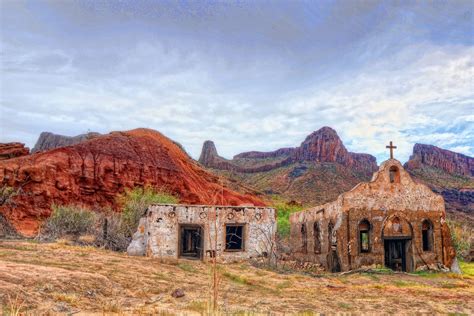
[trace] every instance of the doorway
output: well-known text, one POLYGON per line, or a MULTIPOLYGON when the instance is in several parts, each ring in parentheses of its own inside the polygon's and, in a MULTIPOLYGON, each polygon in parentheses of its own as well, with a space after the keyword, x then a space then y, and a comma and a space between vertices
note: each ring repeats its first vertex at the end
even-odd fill
POLYGON ((182 257, 192 259, 201 259, 202 257, 203 239, 203 235, 201 226, 197 225, 180 225, 179 248, 179 256, 182 257))
POLYGON ((407 254, 406 247, 409 240, 405 239, 384 239, 385 259, 385 266, 395 271, 402 271, 407 272, 407 254))

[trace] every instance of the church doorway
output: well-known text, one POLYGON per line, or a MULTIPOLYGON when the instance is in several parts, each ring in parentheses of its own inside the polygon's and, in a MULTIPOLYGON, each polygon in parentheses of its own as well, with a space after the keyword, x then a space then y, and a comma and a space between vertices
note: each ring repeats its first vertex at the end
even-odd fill
POLYGON ((407 272, 407 246, 410 239, 384 239, 385 259, 385 266, 395 271, 400 271, 407 272))
POLYGON ((180 225, 179 248, 179 256, 182 257, 192 259, 202 259, 203 237, 202 230, 201 226, 195 225, 180 225))

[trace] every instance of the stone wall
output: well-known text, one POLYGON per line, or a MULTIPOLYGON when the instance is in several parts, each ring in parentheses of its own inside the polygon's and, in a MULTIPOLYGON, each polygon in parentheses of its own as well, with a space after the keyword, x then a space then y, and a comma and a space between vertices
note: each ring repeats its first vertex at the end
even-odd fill
POLYGON ((432 267, 443 265, 450 267, 454 263, 455 255, 445 218, 444 199, 422 184, 415 183, 397 160, 392 159, 383 163, 373 177, 371 182, 361 183, 350 191, 340 195, 336 201, 304 211, 292 214, 290 218, 291 227, 290 242, 296 259, 320 263, 329 270, 335 269, 335 265, 344 271, 372 265, 383 265, 385 256, 384 239, 406 239, 407 271, 413 271, 425 266, 432 267), (423 252, 422 241, 422 222, 428 219, 432 224, 432 250, 423 252), (364 219, 370 224, 369 237, 370 251, 361 253, 359 225, 364 219), (392 231, 393 218, 397 219, 397 226, 401 233, 392 231), (321 247, 314 247, 318 240, 321 247), (391 168, 393 181, 389 179, 391 168), (319 230, 319 239, 314 232, 319 230), (328 235, 332 225, 332 234, 328 235), (301 232, 303 224, 305 232, 301 232))
POLYGON ((207 206, 183 205, 159 205, 151 205, 141 220, 138 228, 128 249, 129 255, 144 255, 164 259, 178 259, 180 255, 180 227, 187 225, 195 225, 201 228, 203 245, 202 249, 202 259, 208 258, 216 253, 218 260, 222 262, 236 261, 263 256, 273 256, 275 249, 275 241, 276 225, 275 210, 271 208, 257 207, 207 206), (226 250, 226 227, 230 224, 243 224, 243 251, 232 251, 226 250))

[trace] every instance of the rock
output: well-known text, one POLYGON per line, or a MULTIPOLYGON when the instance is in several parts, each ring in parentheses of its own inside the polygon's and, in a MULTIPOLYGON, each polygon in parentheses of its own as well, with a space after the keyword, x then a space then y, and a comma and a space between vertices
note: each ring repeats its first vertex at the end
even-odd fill
POLYGON ((422 165, 434 167, 445 171, 451 174, 457 174, 467 176, 474 176, 474 158, 462 154, 439 148, 433 145, 415 144, 413 149, 413 153, 410 157, 409 161, 406 163, 405 168, 410 169, 415 169, 422 165))
POLYGON ((324 127, 309 135, 301 144, 298 148, 283 148, 270 152, 261 152, 255 151, 242 153, 235 156, 232 160, 228 160, 219 156, 216 149, 215 144, 211 141, 206 141, 203 145, 199 162, 204 166, 210 168, 224 170, 230 170, 245 173, 263 172, 300 162, 335 162, 366 174, 370 177, 377 168, 376 158, 367 154, 360 154, 348 152, 335 130, 329 127, 324 127), (255 160, 263 160, 256 163, 255 160))
POLYGON ((0 206, 0 211, 20 234, 35 235, 39 221, 49 216, 51 212, 51 205, 81 204, 95 208, 106 207, 118 210, 117 196, 123 193, 126 188, 149 186, 159 189, 165 188, 171 194, 177 195, 182 203, 195 204, 214 204, 221 199, 220 193, 217 197, 213 192, 223 192, 223 203, 231 205, 249 204, 264 205, 263 201, 253 195, 247 194, 240 194, 226 187, 222 189, 218 178, 204 170, 172 141, 156 131, 148 129, 137 129, 125 132, 115 132, 97 137, 74 145, 38 153, 24 157, 0 161, 0 183, 16 188, 21 187, 24 193, 14 197, 11 205, 0 206))
POLYGON ((230 178, 231 182, 240 184, 240 188, 233 188, 241 192, 246 192, 239 189, 244 187, 269 196, 278 195, 287 200, 294 200, 302 204, 311 205, 323 204, 334 199, 340 194, 349 190, 362 181, 369 181, 377 167, 376 160, 372 155, 352 153, 348 151, 335 131, 328 127, 324 127, 310 134, 298 147, 288 147, 269 152, 260 152, 256 151, 246 152, 236 155, 230 160, 219 156, 213 142, 207 140, 203 146, 199 162, 213 173, 230 178))
POLYGON ((451 263, 450 271, 457 274, 462 274, 462 272, 459 265, 457 258, 454 258, 452 265, 451 263))
POLYGON ((410 160, 404 165, 416 181, 426 184, 435 192, 442 195, 446 203, 446 209, 450 211, 460 211, 466 213, 474 213, 474 158, 458 153, 436 147, 431 145, 415 144, 410 160))
POLYGON ((184 297, 185 295, 184 291, 181 289, 175 289, 171 294, 172 297, 177 298, 184 297))
POLYGON ((39 137, 34 147, 31 152, 33 153, 55 149, 56 148, 68 146, 80 143, 97 137, 101 135, 100 133, 92 132, 71 137, 62 135, 55 134, 48 132, 42 132, 39 137))
POLYGON ((146 222, 146 218, 141 217, 139 223, 137 230, 133 235, 132 240, 128 247, 127 248, 127 254, 131 256, 144 256, 146 252, 145 228, 146 222))
POLYGON ((29 148, 24 146, 26 145, 25 144, 17 142, 14 142, 10 143, 0 143, 0 160, 4 160, 23 156, 29 155, 29 148))

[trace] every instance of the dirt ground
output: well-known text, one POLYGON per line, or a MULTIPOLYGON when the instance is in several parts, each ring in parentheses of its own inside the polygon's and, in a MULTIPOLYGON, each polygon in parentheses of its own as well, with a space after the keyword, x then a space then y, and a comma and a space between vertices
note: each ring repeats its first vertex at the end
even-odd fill
MULTIPOLYGON (((159 314, 163 315, 184 314, 207 314, 210 295, 210 265, 202 262, 184 260, 171 264, 161 263, 157 260, 143 257, 130 257, 124 254, 88 247, 71 246, 64 242, 44 244, 21 240, 0 240, 0 301, 3 314, 38 314, 132 314, 159 314), (178 288, 183 290, 185 295, 176 299, 170 294, 178 288)), ((279 272, 256 268, 246 263, 220 265, 219 314, 264 314, 325 313, 388 314, 439 313, 474 314, 474 271, 472 263, 463 265, 466 272, 462 275, 435 273, 403 274, 384 271, 367 273, 311 275, 299 272, 279 272)))

